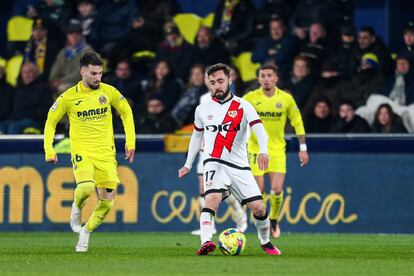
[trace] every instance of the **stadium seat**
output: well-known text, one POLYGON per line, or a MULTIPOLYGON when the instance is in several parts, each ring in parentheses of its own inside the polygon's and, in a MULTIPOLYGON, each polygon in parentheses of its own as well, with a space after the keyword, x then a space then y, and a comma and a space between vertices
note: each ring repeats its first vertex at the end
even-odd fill
POLYGON ((201 22, 201 18, 198 16, 194 14, 182 13, 183 14, 178 14, 174 16, 174 21, 175 23, 178 27, 182 35, 187 42, 193 45, 195 40, 196 34, 200 26, 201 22))
POLYGON ((0 58, 0 66, 4 68, 6 67, 7 60, 1 57, 0 58))
POLYGON ((9 84, 13 86, 16 86, 17 80, 20 73, 21 66, 23 61, 23 56, 21 55, 16 55, 9 59, 6 65, 6 79, 9 84))
POLYGON ((23 134, 41 134, 41 130, 37 128, 33 127, 28 127, 23 130, 23 134))
POLYGON ((205 17, 201 19, 201 24, 202 26, 206 26, 210 28, 213 26, 214 18, 214 13, 211 13, 209 14, 205 17))
POLYGON ((155 52, 147 50, 142 50, 144 51, 138 51, 132 54, 132 57, 134 61, 138 61, 144 59, 151 59, 155 58, 156 54, 155 52))
POLYGON ((7 38, 9 42, 11 42, 26 41, 30 39, 32 32, 32 28, 33 20, 25 17, 19 16, 14 16, 8 21, 7 26, 7 38))
POLYGON ((232 63, 238 68, 240 72, 241 78, 244 82, 247 82, 256 79, 256 72, 260 65, 259 63, 252 63, 251 58, 253 53, 249 52, 243 52, 238 56, 236 57, 232 57, 232 63))

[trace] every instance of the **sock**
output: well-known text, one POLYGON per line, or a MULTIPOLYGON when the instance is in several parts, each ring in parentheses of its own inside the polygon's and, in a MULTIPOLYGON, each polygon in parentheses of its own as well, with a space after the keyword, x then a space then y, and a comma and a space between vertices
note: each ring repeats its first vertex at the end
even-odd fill
POLYGON ((87 222, 85 227, 89 232, 93 232, 99 225, 101 225, 106 216, 109 212, 114 204, 114 200, 100 199, 93 212, 87 222))
POLYGON ((74 198, 75 204, 79 209, 82 209, 85 203, 87 198, 88 198, 94 193, 95 189, 95 183, 91 182, 84 182, 86 183, 78 184, 75 190, 75 194, 74 198))
POLYGON ((213 231, 213 225, 215 213, 216 212, 208 208, 203 208, 200 217, 200 228, 201 232, 200 236, 201 240, 201 244, 203 244, 208 241, 212 241, 213 231))
POLYGON ((225 200, 226 203, 231 207, 232 207, 235 213, 235 222, 238 223, 239 223, 240 220, 242 220, 245 212, 241 205, 236 199, 233 194, 230 194, 225 200))
POLYGON ((267 212, 266 212, 265 216, 261 217, 254 216, 254 223, 257 229, 258 235, 261 245, 267 244, 270 240, 269 235, 270 237, 270 223, 269 218, 267 212))
POLYGON ((280 211, 283 203, 283 191, 279 194, 277 195, 272 189, 270 196, 269 195, 270 201, 270 211, 269 218, 272 220, 277 220, 280 211))
POLYGON ((200 194, 199 199, 199 201, 201 209, 203 209, 205 204, 205 199, 204 194, 200 194))

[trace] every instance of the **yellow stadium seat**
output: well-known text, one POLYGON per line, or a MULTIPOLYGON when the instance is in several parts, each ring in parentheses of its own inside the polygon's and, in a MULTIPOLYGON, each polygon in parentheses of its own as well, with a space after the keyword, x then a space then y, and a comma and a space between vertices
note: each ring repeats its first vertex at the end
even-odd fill
POLYGON ((214 13, 211 13, 209 14, 205 17, 201 19, 201 24, 202 26, 206 26, 210 28, 212 28, 214 20, 214 13))
POLYGON ((0 66, 4 68, 6 67, 7 60, 1 57, 0 58, 0 66))
POLYGON ((237 67, 240 72, 241 78, 244 82, 247 82, 256 79, 256 72, 260 65, 259 63, 252 63, 251 59, 252 55, 252 52, 243 52, 238 56, 236 57, 232 57, 232 63, 237 67))
POLYGON ((132 58, 135 60, 146 59, 151 59, 155 58, 156 54, 155 52, 148 50, 142 50, 144 51, 139 51, 135 52, 132 54, 132 58))
POLYGON ((9 59, 6 65, 6 79, 9 84, 13 86, 16 86, 17 80, 20 73, 21 66, 23 61, 23 56, 21 55, 16 55, 9 59))
POLYGON ((181 34, 186 41, 191 44, 194 44, 195 39, 196 35, 201 23, 201 18, 198 16, 194 14, 190 14, 182 13, 183 14, 178 14, 174 16, 174 21, 178 28, 181 34))
POLYGON ((30 39, 32 32, 32 28, 33 20, 25 17, 19 16, 14 16, 8 21, 7 28, 7 38, 9 42, 24 41, 26 41, 30 39))

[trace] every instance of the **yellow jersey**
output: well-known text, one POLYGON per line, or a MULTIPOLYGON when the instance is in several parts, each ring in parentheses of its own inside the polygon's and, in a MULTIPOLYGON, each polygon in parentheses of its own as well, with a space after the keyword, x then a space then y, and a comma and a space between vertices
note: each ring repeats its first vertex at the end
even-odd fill
POLYGON ((114 138, 111 107, 113 107, 120 113, 123 123, 126 136, 126 146, 130 149, 135 149, 135 130, 132 111, 127 101, 115 87, 102 82, 97 90, 85 87, 80 80, 78 84, 70 88, 59 97, 53 104, 49 111, 44 131, 44 148, 47 159, 57 156, 53 146, 56 125, 65 114, 68 114, 70 126, 69 134, 70 136, 71 152, 81 152, 95 157, 113 155, 115 154, 114 138))
MULTIPOLYGON (((289 94, 281 90, 276 87, 274 95, 269 97, 264 94, 261 88, 257 89, 246 94, 243 98, 250 102, 256 110, 263 124, 268 136, 268 143, 269 155, 281 150, 285 150, 286 146, 286 142, 284 138, 284 131, 287 118, 289 118, 291 124, 295 129, 296 135, 305 135, 305 130, 300 112, 293 97, 289 94)), ((248 152, 259 152, 258 140, 252 132, 248 142, 248 152)))

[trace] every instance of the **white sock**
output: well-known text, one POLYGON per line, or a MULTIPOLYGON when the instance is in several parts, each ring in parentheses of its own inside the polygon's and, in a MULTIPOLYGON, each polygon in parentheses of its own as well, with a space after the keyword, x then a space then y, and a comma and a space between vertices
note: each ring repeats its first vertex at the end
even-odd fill
POLYGON ((270 222, 268 216, 267 212, 264 218, 256 218, 258 217, 254 216, 254 223, 257 229, 258 233, 258 237, 260 241, 261 245, 267 244, 270 240, 269 235, 270 237, 270 222))
POLYGON ((213 232, 213 228, 214 218, 215 212, 212 210, 207 208, 203 208, 203 209, 200 216, 200 232, 201 244, 203 244, 208 241, 212 241, 213 232))
POLYGON ((201 209, 203 209, 205 204, 205 197, 203 196, 199 196, 199 201, 201 209))

